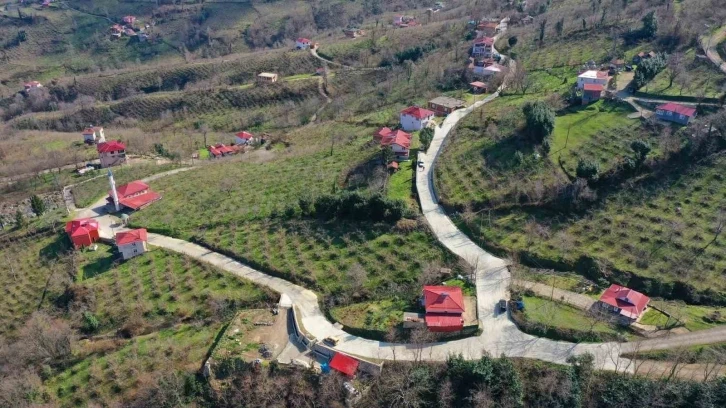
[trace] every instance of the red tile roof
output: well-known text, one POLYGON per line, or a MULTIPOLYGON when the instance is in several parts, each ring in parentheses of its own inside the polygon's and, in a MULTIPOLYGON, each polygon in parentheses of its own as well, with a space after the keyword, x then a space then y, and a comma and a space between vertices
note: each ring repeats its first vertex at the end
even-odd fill
POLYGON ((489 45, 493 45, 494 43, 494 38, 488 37, 481 37, 483 38, 476 39, 474 42, 475 45, 481 45, 479 44, 489 45))
POLYGON ((612 284, 601 296, 599 300, 604 303, 620 309, 619 313, 631 319, 637 319, 643 312, 649 302, 650 298, 643 294, 634 290, 616 284, 612 284))
POLYGON ((329 364, 330 368, 334 369, 350 377, 354 376, 357 370, 360 362, 356 359, 347 355, 340 353, 336 353, 330 361, 329 364))
POLYGON ((151 191, 148 192, 137 196, 127 198, 119 199, 119 203, 124 206, 132 209, 137 210, 142 208, 162 198, 158 193, 151 191))
POLYGON ((694 108, 686 107, 686 106, 671 102, 664 104, 657 107, 657 110, 661 110, 674 112, 680 114, 690 117, 694 117, 696 113, 696 109, 694 108))
MULTIPOLYGON (((119 198, 123 198, 137 194, 149 189, 149 185, 139 180, 137 180, 117 187, 116 190, 119 198)), ((111 191, 109 191, 109 195, 111 195, 111 191)))
POLYGON ((426 312, 443 313, 463 313, 465 309, 464 305, 462 289, 456 286, 424 286, 423 290, 424 294, 424 301, 426 312))
POLYGON ((235 151, 231 149, 231 148, 223 144, 218 144, 214 147, 222 153, 231 153, 235 151))
POLYGON ((310 40, 306 38, 302 38, 302 37, 297 39, 297 42, 302 43, 311 43, 311 40, 310 40))
POLYGON ((24 85, 26 87, 35 87, 40 85, 40 82, 36 81, 25 82, 24 85))
POLYGON ((418 119, 421 119, 434 116, 434 112, 430 110, 416 106, 412 106, 405 109, 400 112, 401 114, 406 115, 412 116, 418 119))
POLYGON ((86 235, 92 230, 98 230, 98 223, 96 220, 89 218, 82 218, 67 222, 65 229, 67 233, 71 236, 86 235))
POLYGON ((237 137, 249 140, 249 139, 253 138, 253 135, 250 133, 246 131, 243 131, 236 134, 237 137))
POLYGON ((486 84, 480 81, 476 81, 469 84, 473 87, 482 88, 486 88, 487 86, 486 84))
POLYGON ((399 168, 399 164, 397 162, 393 161, 387 165, 388 168, 397 169, 399 168))
POLYGON ((143 229, 137 229, 116 233, 116 245, 123 245, 128 244, 139 241, 146 242, 148 239, 147 230, 142 228, 143 229))
POLYGON ((222 155, 222 152, 218 150, 218 149, 213 146, 209 146, 208 149, 209 152, 214 156, 218 156, 222 155))
POLYGON ((378 139, 381 139, 389 135, 392 131, 391 129, 387 127, 384 127, 380 129, 375 135, 378 139))
POLYGON ((97 151, 100 153, 118 151, 124 151, 127 147, 120 141, 110 141, 108 142, 104 142, 97 145, 97 151))
POLYGON ((388 135, 385 135, 381 141, 381 146, 386 146, 396 144, 403 147, 408 148, 410 147, 411 139, 411 135, 401 130, 391 131, 388 135))
POLYGON ((435 332, 444 332, 457 331, 463 329, 463 320, 461 315, 452 315, 433 313, 426 313, 425 318, 426 325, 429 330, 435 332))
POLYGON ((587 91, 600 91, 600 93, 603 89, 603 85, 601 84, 595 84, 588 83, 584 84, 584 90, 587 91))

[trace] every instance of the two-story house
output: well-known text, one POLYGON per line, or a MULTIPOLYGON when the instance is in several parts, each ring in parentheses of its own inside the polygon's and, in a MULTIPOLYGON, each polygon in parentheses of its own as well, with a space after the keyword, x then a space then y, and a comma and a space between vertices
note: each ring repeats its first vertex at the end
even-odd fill
POLYGON ((148 238, 147 230, 142 228, 143 229, 137 229, 116 233, 116 242, 117 248, 123 260, 126 260, 144 253, 148 250, 147 244, 148 238))
POLYGON ((99 154, 100 163, 102 168, 120 165, 126 163, 126 158, 125 145, 120 141, 112 141, 108 142, 97 143, 97 150, 99 154))

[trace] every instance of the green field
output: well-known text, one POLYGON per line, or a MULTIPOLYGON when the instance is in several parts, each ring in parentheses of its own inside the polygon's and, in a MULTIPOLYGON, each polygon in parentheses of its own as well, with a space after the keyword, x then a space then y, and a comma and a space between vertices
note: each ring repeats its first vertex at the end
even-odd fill
POLYGON ((639 91, 654 95, 704 97, 717 98, 723 94, 726 83, 726 77, 710 60, 697 58, 695 50, 691 49, 683 54, 683 73, 679 74, 682 77, 676 77, 672 85, 670 82, 670 75, 668 67, 662 71, 644 87, 639 91))
POLYGON ((622 328, 593 317, 589 317, 586 313, 581 310, 565 304, 542 298, 530 296, 522 296, 525 306, 525 310, 524 315, 528 322, 557 328, 571 330, 579 332, 589 332, 600 333, 608 335, 617 335, 627 333, 622 328))

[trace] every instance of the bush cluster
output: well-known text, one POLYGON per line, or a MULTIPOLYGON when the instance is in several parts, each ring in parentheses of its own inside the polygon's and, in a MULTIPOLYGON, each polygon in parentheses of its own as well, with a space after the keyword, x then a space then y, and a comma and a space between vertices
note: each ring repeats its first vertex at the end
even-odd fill
POLYGON ((320 196, 313 200, 306 198, 301 198, 298 203, 303 215, 309 216, 314 215, 325 220, 338 219, 394 223, 404 217, 407 213, 407 206, 405 202, 385 197, 381 194, 365 195, 359 192, 350 192, 346 191, 338 194, 329 194, 320 196))

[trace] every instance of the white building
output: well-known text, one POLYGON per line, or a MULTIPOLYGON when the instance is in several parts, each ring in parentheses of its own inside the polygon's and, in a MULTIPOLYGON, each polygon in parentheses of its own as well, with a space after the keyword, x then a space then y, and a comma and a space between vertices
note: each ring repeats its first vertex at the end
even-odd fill
POLYGON ((105 142, 105 138, 104 131, 103 127, 89 126, 82 132, 82 135, 85 143, 91 144, 96 143, 101 143, 105 142))
POLYGON ((119 165, 126 163, 126 157, 125 146, 121 141, 113 141, 98 143, 97 146, 101 167, 104 168, 119 165))
POLYGON ((420 130, 426 127, 430 121, 434 118, 435 114, 433 111, 416 106, 412 106, 405 109, 400 112, 400 124, 402 129, 408 132, 420 130))
POLYGON ((254 141, 254 137, 251 133, 246 131, 238 132, 235 136, 235 144, 240 145, 246 145, 254 141))
POLYGON ((37 81, 32 81, 24 83, 24 87, 25 91, 28 91, 32 89, 41 88, 43 87, 41 83, 37 81))
POLYGON ((488 58, 493 55, 494 45, 494 38, 484 36, 486 37, 479 38, 474 41, 472 52, 472 56, 476 58, 488 58))
POLYGON ((126 260, 144 253, 148 250, 147 243, 148 238, 146 229, 137 229, 116 233, 116 244, 119 252, 124 260, 126 260))
POLYGON ((594 84, 601 85, 606 88, 610 78, 607 71, 588 70, 578 75, 577 86, 580 89, 584 89, 585 84, 594 84))
POLYGON ((304 38, 301 37, 296 40, 296 48, 299 49, 310 49, 312 42, 310 39, 304 38))

